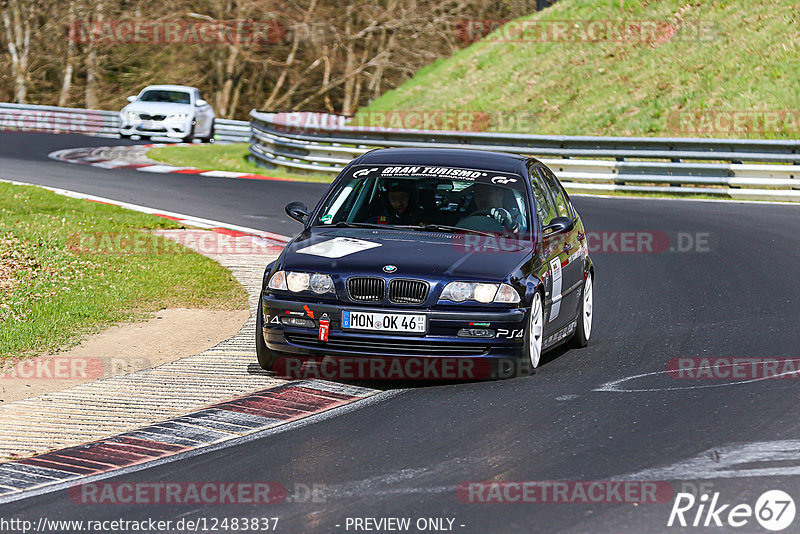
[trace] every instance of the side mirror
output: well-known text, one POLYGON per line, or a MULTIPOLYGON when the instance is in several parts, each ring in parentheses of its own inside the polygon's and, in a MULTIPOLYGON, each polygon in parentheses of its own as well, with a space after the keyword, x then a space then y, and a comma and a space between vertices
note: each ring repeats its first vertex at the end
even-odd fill
POLYGON ((202 107, 208 105, 207 101, 206 101, 202 99, 198 99, 196 102, 196 107, 202 107))
POLYGON ((132 103, 136 101, 137 99, 137 97, 135 96, 129 96, 125 99, 129 102, 132 103))
POLYGON ((557 217, 552 219, 548 225, 543 228, 543 234, 546 236, 556 234, 562 232, 571 230, 574 226, 574 220, 568 217, 557 217))
POLYGON ((303 203, 299 201, 293 201, 285 206, 285 211, 288 216, 297 221, 305 225, 309 217, 308 207, 303 203))

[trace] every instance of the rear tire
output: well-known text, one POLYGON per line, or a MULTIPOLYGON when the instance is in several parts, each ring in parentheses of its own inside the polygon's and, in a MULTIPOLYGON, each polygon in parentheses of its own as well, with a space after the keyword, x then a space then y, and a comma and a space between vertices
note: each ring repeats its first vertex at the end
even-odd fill
POLYGON ((261 368, 267 371, 272 371, 276 357, 275 353, 268 349, 265 342, 263 332, 263 324, 264 326, 263 313, 261 303, 259 302, 257 311, 256 330, 255 335, 257 360, 261 368))
POLYGON ((534 374, 541 360, 543 337, 543 304, 541 294, 537 291, 534 295, 531 305, 531 309, 528 315, 528 323, 524 338, 524 344, 522 355, 517 364, 516 376, 526 376, 534 374))
POLYGON ((214 143, 215 129, 213 122, 208 136, 206 137, 201 138, 201 142, 206 143, 214 143))
POLYGON ((583 348, 587 346, 592 331, 593 311, 593 275, 589 271, 585 281, 577 318, 577 324, 575 333, 570 343, 573 348, 583 348))

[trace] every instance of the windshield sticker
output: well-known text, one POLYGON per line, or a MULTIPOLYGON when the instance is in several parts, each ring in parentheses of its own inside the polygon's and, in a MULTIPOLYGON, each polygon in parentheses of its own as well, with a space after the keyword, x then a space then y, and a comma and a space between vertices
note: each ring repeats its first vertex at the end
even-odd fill
POLYGON ((380 167, 370 167, 366 166, 353 171, 352 178, 379 178, 383 179, 392 178, 412 178, 437 179, 447 181, 451 181, 455 184, 463 184, 467 187, 471 183, 487 183, 519 189, 523 188, 519 174, 464 168, 417 165, 389 165, 380 167))
POLYGON ((367 169, 361 169, 357 171, 352 175, 355 177, 364 177, 368 176, 373 172, 378 170, 378 168, 371 168, 367 169))
POLYGON ((412 176, 443 177, 456 178, 468 180, 474 180, 478 178, 487 176, 488 173, 474 170, 454 168, 430 166, 391 166, 383 168, 381 175, 385 176, 412 176))
POLYGON ((381 246, 381 243, 349 238, 339 237, 325 241, 297 250, 297 253, 329 258, 339 258, 353 254, 362 251, 381 246))

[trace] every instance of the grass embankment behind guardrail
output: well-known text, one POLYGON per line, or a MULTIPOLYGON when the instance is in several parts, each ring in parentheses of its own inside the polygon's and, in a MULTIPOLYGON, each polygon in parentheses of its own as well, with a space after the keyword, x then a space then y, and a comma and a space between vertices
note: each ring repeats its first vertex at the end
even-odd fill
MULTIPOLYGON (((800 12, 794 0, 756 0, 745 2, 709 0, 663 0, 655 2, 642 0, 561 0, 541 12, 520 18, 446 59, 437 60, 396 89, 387 92, 357 113, 368 123, 383 112, 468 111, 502 117, 488 125, 487 130, 554 135, 644 136, 794 139, 800 131, 800 77, 796 74, 800 58, 800 12), (616 39, 614 28, 629 28, 616 39)), ((486 21, 475 21, 479 27, 486 21)))
POLYGON ((150 312, 173 307, 224 309, 244 309, 247 304, 246 292, 230 272, 215 261, 148 233, 152 229, 181 227, 167 219, 134 212, 117 207, 64 197, 39 188, 0 183, 0 325, 0 360, 49 351, 75 343, 83 336, 120 321, 144 319, 150 312), (131 246, 137 238, 141 246, 131 246))

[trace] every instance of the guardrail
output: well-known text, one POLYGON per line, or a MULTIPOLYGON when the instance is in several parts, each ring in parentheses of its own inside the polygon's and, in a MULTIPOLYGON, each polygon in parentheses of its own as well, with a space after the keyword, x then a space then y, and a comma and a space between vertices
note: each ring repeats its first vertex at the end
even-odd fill
POLYGON ((215 121, 215 140, 227 142, 248 142, 250 139, 250 122, 227 119, 216 118, 215 121))
POLYGON ((553 170, 568 189, 575 192, 631 191, 685 195, 708 195, 745 199, 800 201, 800 164, 800 141, 684 138, 638 138, 535 135, 353 127, 346 124, 345 118, 333 115, 302 113, 266 113, 251 111, 251 159, 257 164, 268 168, 283 167, 294 171, 336 174, 352 159, 374 148, 387 147, 455 147, 485 149, 538 157, 553 170))
MULTIPOLYGON (((119 111, 97 110, 21 104, 0 103, 0 130, 33 131, 56 133, 73 133, 109 137, 118 137, 119 123, 119 111)), ((247 142, 250 137, 250 127, 249 122, 225 119, 215 119, 215 139, 219 141, 232 142, 247 142)))

